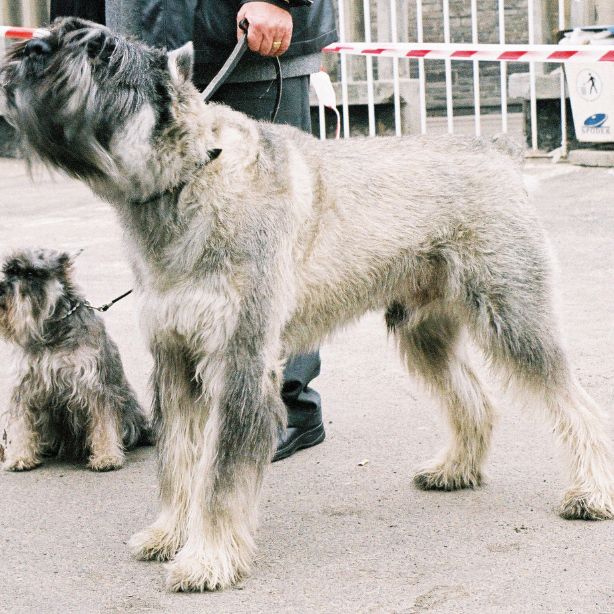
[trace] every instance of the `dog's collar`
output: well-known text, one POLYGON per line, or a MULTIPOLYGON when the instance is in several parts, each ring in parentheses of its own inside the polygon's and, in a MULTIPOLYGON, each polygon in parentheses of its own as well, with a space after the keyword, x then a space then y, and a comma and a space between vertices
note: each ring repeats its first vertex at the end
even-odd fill
MULTIPOLYGON (((180 194, 189 182, 189 180, 184 180, 178 184, 167 189, 156 192, 148 197, 144 200, 130 199, 129 204, 140 206, 150 204, 169 194, 180 194)), ((223 151, 219 148, 215 148, 207 150, 208 159, 197 162, 193 171, 192 172, 196 173, 210 163, 217 159, 223 151)))

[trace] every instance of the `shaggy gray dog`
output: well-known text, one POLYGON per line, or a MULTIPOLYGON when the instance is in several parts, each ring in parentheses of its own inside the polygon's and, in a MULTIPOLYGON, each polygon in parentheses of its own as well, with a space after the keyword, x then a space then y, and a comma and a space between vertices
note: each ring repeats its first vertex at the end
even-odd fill
POLYGON ((147 435, 145 417, 125 377, 117 347, 107 334, 103 323, 74 286, 70 274, 71 260, 69 254, 39 249, 21 251, 13 254, 4 262, 0 279, 0 335, 17 347, 18 382, 13 392, 6 418, 5 435, 5 469, 19 471, 32 469, 41 463, 43 456, 53 454, 63 457, 78 458, 88 457, 88 467, 99 472, 121 468, 124 461, 124 450, 132 448, 147 435))
POLYGON ((571 481, 561 509, 564 517, 602 519, 614 517, 613 456, 603 415, 575 380, 563 348, 553 306, 549 252, 543 232, 528 204, 519 166, 497 145, 455 138, 369 139, 320 142, 292 128, 258 123, 223 106, 203 103, 191 82, 192 51, 188 46, 170 54, 119 38, 103 27, 71 18, 55 23, 48 38, 15 46, 0 72, 8 118, 21 131, 28 155, 82 179, 115 207, 129 244, 143 324, 154 359, 154 414, 157 421, 161 512, 155 523, 132 538, 129 546, 139 559, 170 560, 168 586, 173 590, 212 590, 230 586, 249 571, 254 549, 253 533, 261 484, 285 410, 279 395, 281 364, 287 355, 313 348, 336 329, 370 310, 384 309, 409 370, 423 378, 445 404, 454 434, 448 449, 416 474, 417 486, 445 490, 478 486, 491 437, 494 409, 463 351, 467 331, 495 365, 516 381, 535 404, 545 408, 570 459, 571 481))

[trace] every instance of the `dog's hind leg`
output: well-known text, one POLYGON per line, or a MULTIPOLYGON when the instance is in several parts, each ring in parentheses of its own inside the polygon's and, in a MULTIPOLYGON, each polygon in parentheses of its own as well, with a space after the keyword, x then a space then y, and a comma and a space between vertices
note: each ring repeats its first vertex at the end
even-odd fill
POLYGON ((550 388, 546 381, 540 391, 554 423, 555 431, 559 440, 569 453, 571 464, 571 485, 566 493, 560 511, 564 518, 593 520, 610 519, 614 518, 614 456, 611 442, 608 437, 608 423, 602 411, 575 379, 568 369, 565 375, 567 380, 558 390, 550 388))
POLYGON ((517 291, 493 300, 483 299, 483 305, 488 306, 479 322, 479 336, 494 363, 503 367, 531 402, 544 408, 552 421, 557 438, 569 456, 571 471, 571 485, 565 496, 561 511, 563 518, 602 519, 614 518, 614 456, 608 432, 608 423, 604 414, 579 384, 571 370, 566 354, 559 340, 558 326, 545 289, 534 281, 531 286, 530 300, 522 300, 522 295, 517 291))
POLYGON ((88 393, 85 405, 88 409, 78 408, 73 410, 87 416, 85 425, 86 445, 90 455, 86 465, 93 471, 110 471, 121 468, 124 463, 124 448, 122 440, 122 429, 121 420, 118 414, 113 396, 106 390, 88 393))
POLYGON ((494 414, 491 404, 464 355, 461 342, 462 330, 458 321, 442 308, 432 310, 415 325, 403 324, 395 329, 401 353, 410 371, 422 376, 430 388, 437 393, 446 407, 452 433, 452 438, 447 448, 433 461, 421 469, 414 478, 415 484, 422 489, 451 490, 479 486, 482 480, 482 465, 489 446, 494 414))
POLYGON ((152 374, 153 394, 152 411, 154 424, 153 429, 157 439, 158 469, 160 489, 160 514, 153 524, 132 536, 128 545, 133 555, 140 560, 151 560, 166 561, 174 557, 185 539, 185 534, 193 469, 202 445, 202 434, 207 417, 207 407, 196 384, 194 366, 188 358, 188 353, 185 347, 170 342, 153 348, 154 367, 152 374))
POLYGON ((114 407, 113 401, 104 394, 91 394, 88 404, 88 420, 86 426, 86 434, 87 446, 90 453, 88 460, 88 467, 94 471, 109 471, 121 468, 125 459, 123 446, 121 421, 114 407))

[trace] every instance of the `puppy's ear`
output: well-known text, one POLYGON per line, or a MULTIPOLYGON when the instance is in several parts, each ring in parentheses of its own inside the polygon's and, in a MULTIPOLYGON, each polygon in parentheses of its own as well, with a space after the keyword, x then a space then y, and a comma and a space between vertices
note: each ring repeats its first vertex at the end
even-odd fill
POLYGON ((67 252, 61 252, 58 257, 58 264, 61 269, 65 271, 69 271, 73 265, 75 259, 85 250, 81 249, 71 253, 67 252))
POLYGON ((180 85, 192 79, 194 56, 193 43, 190 41, 178 49, 168 53, 168 68, 171 78, 176 85, 180 85))
POLYGON ((85 250, 85 248, 81 248, 69 254, 71 261, 75 261, 77 257, 79 257, 85 250))

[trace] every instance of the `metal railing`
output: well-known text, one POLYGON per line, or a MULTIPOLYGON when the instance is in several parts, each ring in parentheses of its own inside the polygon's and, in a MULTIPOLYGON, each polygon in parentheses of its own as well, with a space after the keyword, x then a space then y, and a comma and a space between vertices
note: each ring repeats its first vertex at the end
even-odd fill
MULTIPOLYGON (((0 25, 5 26, 22 26, 35 27, 47 22, 49 20, 50 0, 0 0, 0 25)), ((0 55, 4 52, 6 41, 3 37, 0 37, 0 55)))
POLYGON ((49 0, 0 0, 0 24, 4 25, 21 26, 38 26, 49 20, 49 0))
MULTIPOLYGON (((429 58, 402 59, 395 56, 392 61, 392 95, 391 100, 394 110, 394 134, 403 134, 401 107, 410 101, 403 101, 400 95, 400 68, 404 64, 417 63, 417 70, 406 66, 402 74, 417 74, 418 87, 417 102, 419 106, 419 128, 422 133, 427 133, 430 119, 427 104, 428 87, 433 85, 428 78, 425 62, 429 58)), ((381 61, 382 56, 365 53, 364 66, 366 73, 364 81, 350 81, 347 53, 340 53, 339 65, 343 136, 350 137, 350 102, 348 92, 350 86, 366 86, 366 100, 369 135, 375 135, 377 131, 376 102, 374 95, 374 62, 381 61)), ((418 43, 425 43, 425 26, 428 25, 431 40, 437 39, 437 35, 433 36, 433 3, 423 5, 423 0, 415 0, 415 24, 399 23, 399 8, 412 3, 390 0, 388 8, 390 18, 389 35, 386 41, 379 37, 374 45, 384 42, 398 43, 399 24, 418 43), (430 10, 429 18, 425 20, 425 6, 430 10)), ((518 37, 518 28, 511 28, 516 34, 517 40, 507 40, 506 31, 511 23, 505 19, 512 3, 517 16, 519 2, 496 0, 496 29, 488 31, 486 40, 492 41, 495 36, 499 44, 522 43, 532 45, 536 44, 536 0, 526 0, 525 32, 518 37)), ((348 42, 347 29, 349 8, 356 23, 364 22, 364 36, 362 42, 355 38, 354 42, 372 43, 372 28, 376 27, 371 21, 373 0, 362 0, 362 15, 357 14, 358 0, 339 0, 339 43, 348 42)), ((537 68, 542 66, 534 61, 528 63, 529 82, 528 113, 530 120, 530 145, 533 152, 538 150, 538 133, 536 80, 537 68)), ((472 59, 473 132, 479 136, 482 132, 483 121, 482 108, 482 90, 480 80, 480 60, 472 59)), ((444 59, 445 87, 445 108, 446 128, 449 133, 455 132, 454 86, 451 59, 444 59)), ((500 61, 499 91, 500 130, 505 133, 509 132, 508 62, 500 61)), ((458 15, 451 15, 449 0, 441 0, 439 40, 446 44, 452 44, 459 34, 452 29, 452 19, 458 22, 458 15)), ((486 3, 470 0, 470 33, 472 44, 480 44, 480 6, 483 10, 486 3)), ((565 78, 561 69, 560 80, 561 120, 561 145, 564 156, 567 150, 567 127, 565 78)), ((556 22, 559 32, 566 28, 565 0, 558 0, 558 18, 556 22)), ((358 28, 353 27, 354 36, 359 34, 358 28)), ((382 0, 377 0, 377 7, 382 7, 382 0)), ((378 35, 383 30, 377 25, 378 35)), ((493 99, 490 90, 488 99, 493 99)))

